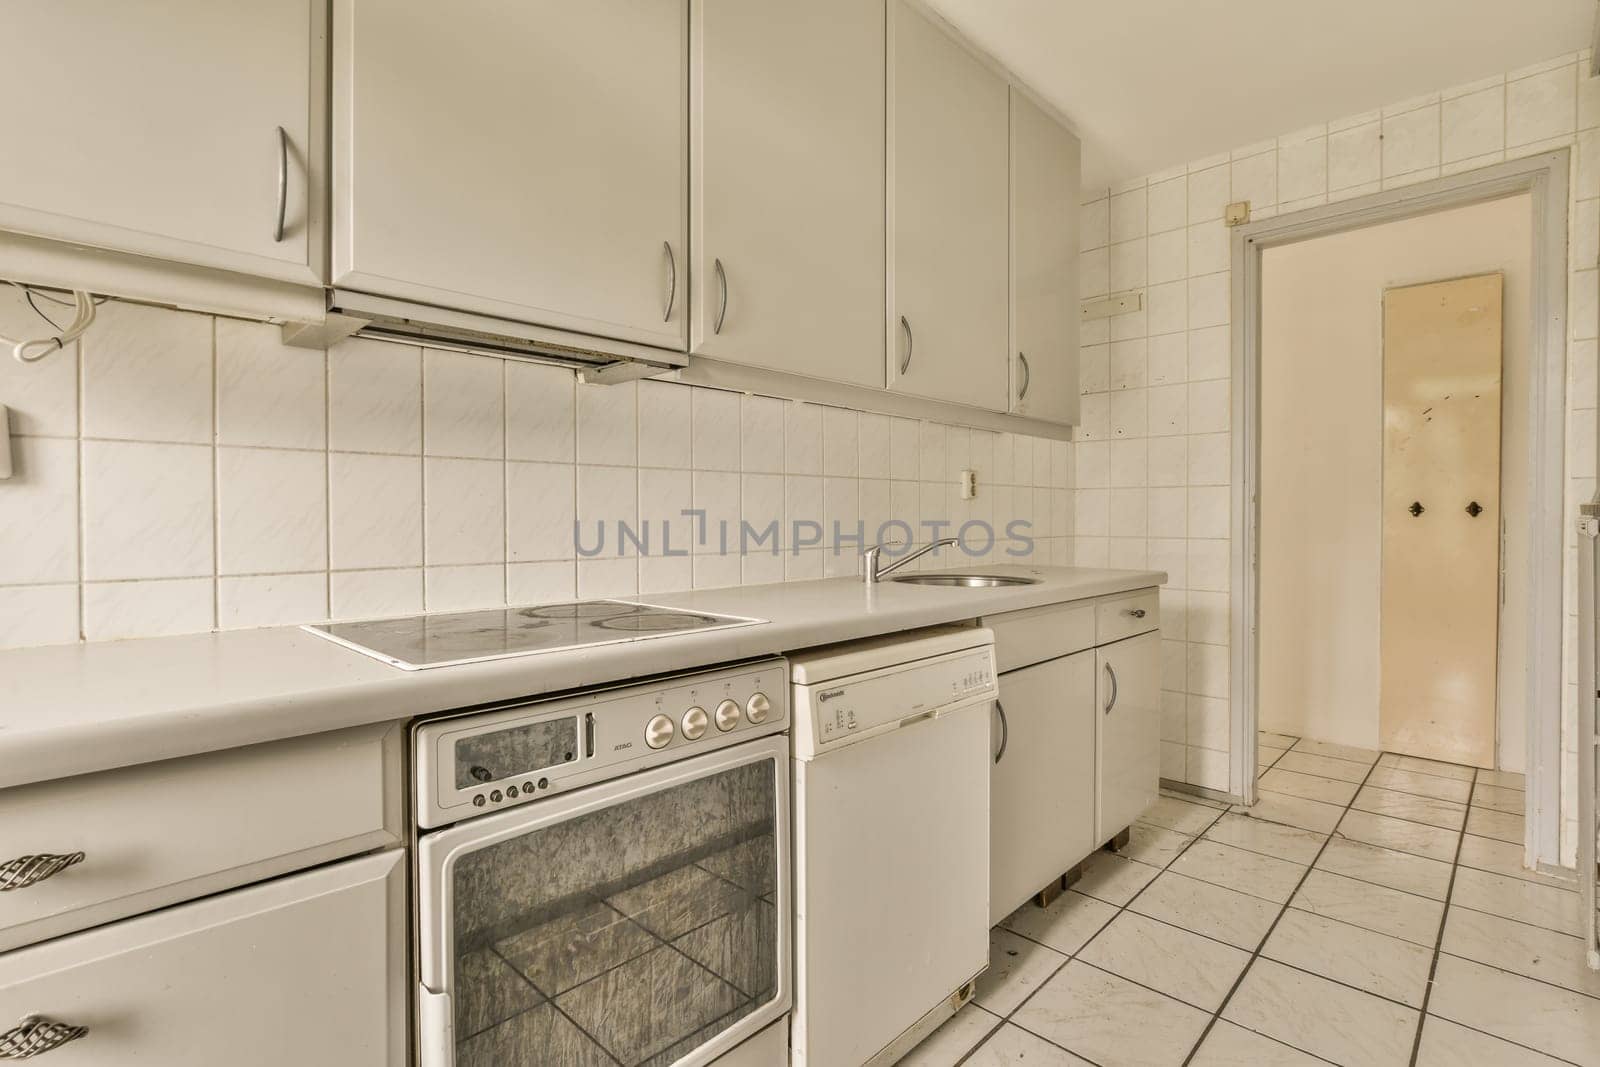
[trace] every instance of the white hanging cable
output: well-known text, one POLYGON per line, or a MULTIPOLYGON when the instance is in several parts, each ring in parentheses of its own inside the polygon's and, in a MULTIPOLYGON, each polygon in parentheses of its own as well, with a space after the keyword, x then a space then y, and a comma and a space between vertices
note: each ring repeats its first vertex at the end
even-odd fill
MULTIPOLYGON (((0 344, 10 346, 14 358, 23 363, 36 362, 76 340, 94 321, 96 310, 95 302, 90 293, 75 289, 72 293, 73 320, 64 327, 58 327, 58 333, 43 338, 16 340, 0 336, 0 344)), ((12 282, 32 297, 37 290, 12 282)), ((63 303, 67 302, 51 297, 54 302, 63 303)), ((41 311, 40 317, 50 321, 41 311)))

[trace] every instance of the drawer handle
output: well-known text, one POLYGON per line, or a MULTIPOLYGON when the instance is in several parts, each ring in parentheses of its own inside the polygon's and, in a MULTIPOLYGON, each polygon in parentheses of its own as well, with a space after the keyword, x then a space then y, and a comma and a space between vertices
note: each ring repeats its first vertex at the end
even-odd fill
POLYGON ((1147 613, 1146 609, 1140 608, 1132 608, 1134 609, 1129 609, 1124 613, 1136 619, 1142 619, 1146 617, 1147 613))
POLYGON ((0 892, 27 888, 53 876, 85 859, 85 853, 79 851, 68 854, 51 854, 25 855, 0 864, 0 892))
POLYGON ((999 747, 993 758, 993 762, 997 764, 1001 761, 1007 749, 1009 738, 1009 729, 1008 720, 1002 704, 999 700, 995 700, 995 709, 998 715, 1001 727, 1001 737, 999 747))
POLYGON ((1119 693, 1118 679, 1111 663, 1106 661, 1104 668, 1110 682, 1111 690, 1109 699, 1104 709, 1104 713, 1109 714, 1116 704, 1119 693))
POLYGON ((25 1060, 51 1051, 71 1041, 84 1037, 88 1032, 87 1028, 53 1021, 39 1016, 28 1016, 19 1025, 0 1034, 0 1060, 25 1060))

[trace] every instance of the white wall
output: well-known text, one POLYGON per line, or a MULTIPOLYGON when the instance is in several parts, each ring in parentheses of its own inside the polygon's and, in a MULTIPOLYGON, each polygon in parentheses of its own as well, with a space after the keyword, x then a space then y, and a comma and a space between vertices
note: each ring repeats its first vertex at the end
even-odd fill
POLYGON ((1532 227, 1532 198, 1523 195, 1268 249, 1263 255, 1261 356, 1260 725, 1263 730, 1370 748, 1379 747, 1381 566, 1383 455, 1383 297, 1387 288, 1492 272, 1504 274, 1503 414, 1503 513, 1516 527, 1508 541, 1508 591, 1515 591, 1501 634, 1512 684, 1501 687, 1500 769, 1522 771, 1525 734, 1522 681, 1526 585, 1527 441, 1532 227))
MULTIPOLYGON (((1106 189, 1086 191, 1081 272, 1083 296, 1146 286, 1146 310, 1085 326, 1083 424, 1078 428, 1075 557, 1080 563, 1146 564, 1171 570, 1174 580, 1164 596, 1163 775, 1172 780, 1228 790, 1229 447, 1230 333, 1228 233, 1219 220, 1228 201, 1250 200, 1257 218, 1343 200, 1558 147, 1574 147, 1569 285, 1568 512, 1592 491, 1595 454, 1596 249, 1600 230, 1600 81, 1586 76, 1586 52, 1305 128, 1106 189)), ((1575 781, 1575 559, 1571 521, 1564 521, 1568 547, 1564 783, 1575 781)), ((1568 805, 1562 845, 1570 856, 1576 812, 1568 805)))
MULTIPOLYGON (((1041 562, 1068 562, 1070 447, 1067 443, 653 381, 613 386, 576 386, 571 371, 374 341, 350 340, 326 353, 284 347, 270 325, 111 302, 79 344, 36 365, 0 360, 0 402, 11 407, 17 477, 0 483, 0 647, 165 634, 766 582, 857 573, 859 547, 723 553, 715 540, 686 557, 631 556, 578 560, 572 545, 572 520, 670 518, 682 533, 682 509, 701 508, 715 521, 866 523, 869 534, 885 519, 1032 520, 1041 562), (969 466, 979 471, 980 497, 961 502, 956 473, 969 466)), ((0 289, 0 334, 36 332, 40 326, 14 288, 0 289)), ((929 565, 950 566, 965 558, 944 552, 929 565)))

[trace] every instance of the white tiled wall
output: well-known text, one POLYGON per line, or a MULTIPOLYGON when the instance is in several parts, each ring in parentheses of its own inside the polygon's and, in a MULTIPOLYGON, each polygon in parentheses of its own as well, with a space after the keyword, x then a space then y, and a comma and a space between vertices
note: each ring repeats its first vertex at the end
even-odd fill
MULTIPOLYGON (((1574 146, 1568 369, 1568 678, 1572 678, 1575 620, 1572 506, 1592 493, 1595 464, 1596 254, 1600 229, 1600 80, 1588 78, 1586 52, 1301 130, 1088 195, 1083 217, 1083 296, 1143 286, 1146 309, 1084 328, 1083 422, 1077 433, 1075 559, 1079 564, 1144 565, 1169 570, 1173 580, 1163 594, 1164 678, 1163 776, 1220 790, 1228 789, 1230 378, 1229 237, 1221 219, 1226 203, 1249 199, 1255 219, 1324 204, 1561 147, 1574 146)), ((1567 686, 1567 781, 1571 783, 1576 688, 1567 686)))
MULTIPOLYGON (((0 403, 11 407, 17 477, 0 483, 0 648, 599 596, 624 595, 856 573, 859 545, 836 555, 822 548, 723 554, 715 534, 689 556, 616 552, 612 528, 605 556, 579 560, 573 546, 573 519, 583 517, 592 544, 594 520, 674 520, 674 549, 691 547, 686 508, 704 509, 709 524, 804 519, 851 529, 862 519, 870 536, 885 519, 1032 520, 1039 562, 1068 561, 1071 528, 1069 444, 653 381, 607 387, 581 386, 563 369, 357 339, 324 353, 284 347, 274 326, 110 302, 80 343, 36 365, 0 361, 0 403), (978 470, 979 498, 959 500, 958 471, 978 470)), ((0 333, 23 333, 39 326, 15 289, 0 291, 0 333)))

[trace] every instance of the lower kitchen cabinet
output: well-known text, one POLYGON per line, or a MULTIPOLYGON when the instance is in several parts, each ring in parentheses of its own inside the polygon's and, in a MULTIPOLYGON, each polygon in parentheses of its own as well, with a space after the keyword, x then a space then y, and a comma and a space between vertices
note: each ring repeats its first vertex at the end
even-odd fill
POLYGON ((1088 650, 1001 674, 995 726, 995 761, 991 773, 990 924, 995 924, 1098 847, 1095 820, 1095 685, 1096 651, 1088 650))
POLYGON ((1151 632, 1098 647, 1096 651, 1097 740, 1096 747, 1096 774, 1099 784, 1095 842, 1104 843, 1130 825, 1157 799, 1159 788, 1160 705, 1160 633, 1151 632))
POLYGON ((51 1067, 100 1067, 110 1064, 149 1064, 164 1067, 280 1067, 287 1064, 340 1067, 398 1067, 406 1062, 404 851, 396 849, 350 860, 73 935, 0 956, 0 1032, 51 1023, 84 1031, 49 1052, 51 1067))

